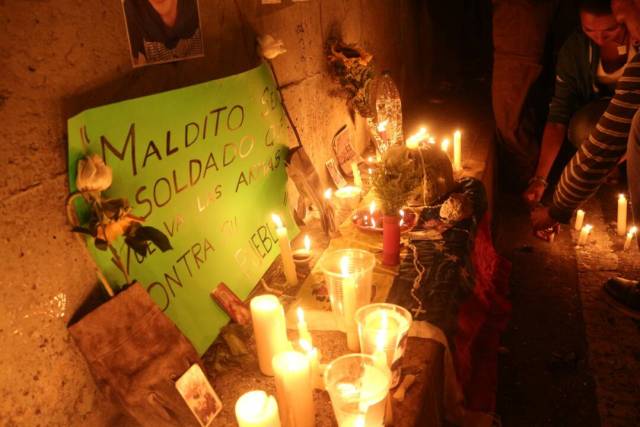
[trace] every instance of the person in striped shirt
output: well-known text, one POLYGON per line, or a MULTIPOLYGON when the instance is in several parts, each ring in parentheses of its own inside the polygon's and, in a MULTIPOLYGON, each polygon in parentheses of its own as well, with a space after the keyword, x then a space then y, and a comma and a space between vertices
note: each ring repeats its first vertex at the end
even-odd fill
MULTIPOLYGON (((531 218, 534 229, 539 230, 551 228, 559 222, 567 223, 578 206, 594 194, 610 172, 626 152, 629 191, 635 221, 640 221, 640 112, 640 53, 635 55, 627 65, 622 77, 618 81, 614 95, 607 108, 588 138, 565 168, 557 185, 550 205, 538 207, 532 211, 531 218)), ((635 281, 626 281, 615 279, 604 284, 606 292, 617 301, 627 314, 640 318, 640 284, 635 281)), ((612 0, 612 8, 617 21, 625 24, 635 45, 640 39, 640 0, 612 0)))

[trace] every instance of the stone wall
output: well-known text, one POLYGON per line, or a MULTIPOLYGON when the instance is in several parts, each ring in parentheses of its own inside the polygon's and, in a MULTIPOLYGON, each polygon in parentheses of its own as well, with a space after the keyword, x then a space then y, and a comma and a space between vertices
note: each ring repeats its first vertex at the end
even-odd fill
POLYGON ((359 150, 366 142, 360 120, 354 120, 343 100, 330 96, 334 86, 327 73, 323 47, 329 34, 339 34, 346 42, 359 43, 374 54, 380 69, 389 69, 405 96, 417 93, 429 70, 421 59, 427 57, 428 43, 424 43, 428 21, 417 0, 313 0, 297 3, 286 0, 280 5, 261 5, 259 0, 199 0, 206 54, 204 58, 137 69, 131 68, 121 1, 51 0, 0 1, 0 49, 2 53, 0 79, 0 171, 0 257, 3 272, 0 276, 0 413, 1 425, 94 426, 119 424, 114 409, 102 401, 86 366, 65 329, 70 317, 95 286, 94 266, 84 247, 69 231, 63 208, 67 192, 66 119, 87 108, 163 91, 238 73, 257 65, 254 43, 256 34, 266 32, 284 40, 288 53, 273 61, 286 101, 306 148, 325 180, 324 165, 333 135, 345 123, 355 129, 359 150))

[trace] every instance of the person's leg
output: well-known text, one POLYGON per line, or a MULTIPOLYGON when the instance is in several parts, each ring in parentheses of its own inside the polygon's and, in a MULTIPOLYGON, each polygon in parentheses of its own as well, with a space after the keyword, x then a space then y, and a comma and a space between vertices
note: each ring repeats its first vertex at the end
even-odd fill
POLYGON ((637 111, 633 118, 627 146, 627 175, 628 189, 631 201, 634 223, 640 226, 640 110, 637 111))
POLYGON ((573 115, 569 123, 567 134, 567 138, 577 150, 581 146, 583 142, 587 140, 591 132, 595 127, 598 121, 608 106, 609 104, 610 98, 595 100, 584 106, 573 115))
POLYGON ((499 144, 508 157, 509 164, 513 165, 518 178, 526 183, 536 167, 538 145, 534 136, 522 128, 522 120, 525 106, 531 87, 541 74, 543 67, 542 61, 548 29, 552 23, 558 0, 494 0, 493 5, 493 26, 494 60, 492 83, 492 100, 499 144))

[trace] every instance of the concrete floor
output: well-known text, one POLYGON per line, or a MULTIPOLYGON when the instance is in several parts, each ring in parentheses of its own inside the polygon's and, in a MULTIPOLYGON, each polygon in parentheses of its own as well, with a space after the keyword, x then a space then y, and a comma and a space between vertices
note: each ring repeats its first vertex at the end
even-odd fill
POLYGON ((498 411, 504 426, 640 426, 640 325, 607 305, 601 286, 607 278, 618 274, 640 277, 640 263, 637 247, 626 253, 621 252, 622 239, 615 236, 610 224, 615 218, 615 197, 619 188, 604 187, 584 208, 587 212, 587 222, 594 225, 594 232, 584 248, 575 248, 577 236, 570 226, 565 226, 554 243, 550 244, 532 237, 527 210, 515 195, 502 195, 497 199, 496 242, 499 251, 513 262, 511 282, 512 320, 503 339, 499 366, 498 411))

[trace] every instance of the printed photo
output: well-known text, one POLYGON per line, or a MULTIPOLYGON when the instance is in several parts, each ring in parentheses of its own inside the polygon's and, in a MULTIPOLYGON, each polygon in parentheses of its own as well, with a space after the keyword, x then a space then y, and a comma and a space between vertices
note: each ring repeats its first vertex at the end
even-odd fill
POLYGON ((170 62, 204 56, 204 50, 199 15, 198 0, 122 0, 130 48, 132 63, 134 67, 170 62))
POLYGON ((209 427, 214 419, 222 409, 222 404, 219 398, 213 389, 201 368, 198 364, 193 364, 176 382, 176 388, 183 398, 202 427, 209 427))

